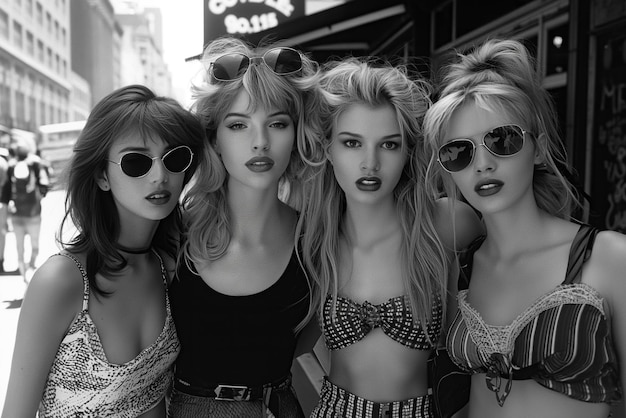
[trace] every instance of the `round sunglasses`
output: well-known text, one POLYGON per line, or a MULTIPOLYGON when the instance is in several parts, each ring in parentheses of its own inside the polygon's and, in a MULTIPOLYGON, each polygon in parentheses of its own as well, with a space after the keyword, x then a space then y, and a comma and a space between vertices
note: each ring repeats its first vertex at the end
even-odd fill
POLYGON ((145 154, 138 152, 130 152, 123 154, 118 162, 111 160, 106 160, 112 163, 117 164, 125 175, 135 178, 140 178, 146 176, 150 171, 155 160, 160 159, 165 167, 170 173, 175 174, 181 173, 187 170, 190 166, 193 160, 193 153, 188 146, 182 145, 169 151, 160 157, 151 157, 145 154))
POLYGON ((212 62, 209 69, 213 78, 220 81, 231 81, 242 77, 246 72, 254 60, 260 60, 270 69, 275 73, 281 75, 288 75, 302 70, 302 58, 299 52, 294 49, 286 47, 277 47, 267 51, 260 57, 250 57, 242 53, 232 53, 223 55, 219 57, 212 62))
MULTIPOLYGON (((509 157, 514 155, 521 151, 524 145, 526 131, 517 125, 510 124, 493 128, 482 135, 481 142, 478 146, 483 146, 492 154, 499 157, 509 157)), ((475 153, 477 145, 471 139, 459 138, 451 141, 441 146, 438 151, 438 161, 444 170, 451 173, 458 172, 466 168, 472 163, 475 153)))

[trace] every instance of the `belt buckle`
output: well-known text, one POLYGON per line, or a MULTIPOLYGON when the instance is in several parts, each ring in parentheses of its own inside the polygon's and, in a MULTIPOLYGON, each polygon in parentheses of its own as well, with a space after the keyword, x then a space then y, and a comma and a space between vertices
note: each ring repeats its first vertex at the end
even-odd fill
POLYGON ((251 390, 246 386, 222 385, 218 385, 215 390, 215 400, 236 401, 249 401, 251 397, 251 390))

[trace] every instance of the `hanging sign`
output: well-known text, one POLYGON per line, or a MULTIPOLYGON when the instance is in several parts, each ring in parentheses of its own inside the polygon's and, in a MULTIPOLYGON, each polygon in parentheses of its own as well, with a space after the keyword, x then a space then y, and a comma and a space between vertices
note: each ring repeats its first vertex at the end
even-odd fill
POLYGON ((225 35, 246 35, 268 30, 292 19, 304 16, 305 0, 204 0, 204 39, 205 45, 218 37, 225 35))

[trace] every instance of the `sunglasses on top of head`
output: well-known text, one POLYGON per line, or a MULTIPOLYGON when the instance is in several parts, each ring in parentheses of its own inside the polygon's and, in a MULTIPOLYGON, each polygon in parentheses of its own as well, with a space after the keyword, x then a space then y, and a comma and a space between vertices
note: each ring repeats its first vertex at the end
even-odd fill
POLYGON ((106 160, 112 163, 117 164, 125 175, 135 178, 140 178, 146 176, 150 171, 155 160, 160 159, 167 171, 173 174, 178 174, 187 170, 190 166, 193 160, 193 153, 188 146, 182 145, 170 150, 160 157, 151 157, 142 153, 133 151, 123 154, 118 162, 111 160, 106 160))
MULTIPOLYGON (((526 131, 517 125, 510 124, 493 128, 482 135, 481 142, 478 146, 484 146, 492 155, 500 157, 508 157, 513 156, 523 149, 526 131)), ((472 163, 476 150, 477 145, 470 139, 462 138, 451 140, 451 141, 441 146, 438 151, 438 161, 444 170, 451 173, 458 172, 466 168, 472 163)))
POLYGON ((223 55, 215 59, 210 65, 209 69, 213 78, 220 81, 231 81, 242 77, 249 68, 252 62, 256 60, 260 60, 270 69, 275 73, 279 75, 287 75, 295 73, 302 69, 302 58, 299 52, 294 49, 286 47, 278 47, 267 50, 261 57, 250 57, 242 53, 231 53, 223 55))

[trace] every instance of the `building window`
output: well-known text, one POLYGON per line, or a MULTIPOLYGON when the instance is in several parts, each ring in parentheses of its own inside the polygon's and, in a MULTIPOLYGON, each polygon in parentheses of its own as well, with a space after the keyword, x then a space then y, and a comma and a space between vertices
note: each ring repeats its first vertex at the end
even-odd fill
POLYGON ((22 25, 15 21, 13 23, 13 40, 15 45, 19 48, 23 48, 23 42, 22 25))
POLYGON ((453 38, 453 3, 449 2, 434 11, 434 47, 437 48, 442 46, 447 43, 451 42, 453 38))
POLYGON ((63 46, 66 46, 67 42, 67 35, 66 30, 65 28, 61 28, 62 39, 61 40, 63 46))
POLYGON ((26 0, 26 10, 29 17, 33 15, 33 0, 26 0))
POLYGON ((25 97, 22 91, 15 91, 16 101, 16 118, 18 126, 22 128, 22 129, 26 128, 25 97))
POLYGON ((547 43, 546 47, 547 51, 546 62, 546 76, 563 73, 567 72, 569 55, 569 24, 566 22, 547 31, 547 43))
POLYGON ((0 37, 6 39, 10 38, 9 37, 9 30, 8 15, 4 10, 0 9, 0 37))
POLYGON ((46 12, 46 26, 48 33, 52 34, 52 18, 49 12, 46 12))
POLYGON ((60 39, 60 31, 59 24, 57 20, 55 20, 54 22, 54 26, 55 38, 58 42, 60 39))
POLYGON ((53 57, 51 48, 47 48, 47 63, 49 67, 52 67, 53 63, 53 57))
POLYGON ((33 34, 29 31, 27 31, 26 34, 26 50, 28 55, 33 56, 34 56, 34 38, 33 34))
POLYGON ((46 106, 44 101, 42 99, 39 103, 40 110, 39 111, 39 118, 40 124, 47 124, 48 122, 47 118, 46 117, 46 106))
POLYGON ((38 39, 37 44, 37 59, 41 62, 43 63, 44 61, 44 46, 42 41, 38 39))
POLYGON ((8 62, 0 58, 0 86, 5 86, 9 84, 9 82, 7 79, 8 75, 7 73, 9 69, 9 65, 8 62))
POLYGON ((38 126, 38 122, 36 116, 36 101, 35 97, 31 96, 30 98, 29 96, 29 123, 34 126, 38 126))
POLYGON ((438 49, 449 43, 453 43, 458 39, 482 27, 486 24, 502 17, 533 2, 533 0, 450 0, 438 2, 440 5, 432 11, 431 21, 433 22, 433 45, 434 49, 438 49), (481 13, 477 13, 478 9, 481 13))
POLYGON ((43 11, 42 4, 39 2, 37 2, 36 5, 36 19, 37 23, 41 26, 43 26, 43 11))

